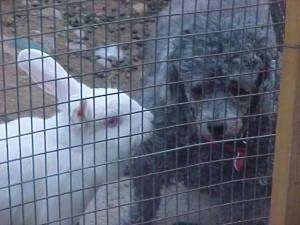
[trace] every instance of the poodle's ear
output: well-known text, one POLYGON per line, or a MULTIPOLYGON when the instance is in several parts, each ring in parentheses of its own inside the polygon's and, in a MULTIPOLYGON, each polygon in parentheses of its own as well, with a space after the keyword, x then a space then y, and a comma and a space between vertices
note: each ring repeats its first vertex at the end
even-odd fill
POLYGON ((80 93, 80 84, 74 78, 70 78, 67 73, 59 63, 58 63, 51 57, 48 54, 35 49, 26 49, 21 51, 18 55, 18 66, 28 74, 33 82, 37 84, 40 88, 49 94, 55 96, 60 101, 58 102, 68 101, 70 95, 71 96, 80 93))
POLYGON ((168 65, 167 81, 169 84, 169 89, 171 94, 176 97, 175 101, 178 102, 186 102, 187 100, 184 84, 182 81, 180 74, 177 68, 174 64, 169 64, 171 65, 168 65))

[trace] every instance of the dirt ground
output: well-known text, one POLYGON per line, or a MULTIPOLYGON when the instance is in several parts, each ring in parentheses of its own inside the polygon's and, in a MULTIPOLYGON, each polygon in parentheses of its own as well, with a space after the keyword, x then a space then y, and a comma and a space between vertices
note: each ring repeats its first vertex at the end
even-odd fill
POLYGON ((1 16, 0 35, 0 53, 0 119, 15 119, 18 115, 23 116, 32 114, 37 116, 50 115, 54 112, 52 106, 55 100, 34 86, 29 86, 28 78, 23 71, 18 70, 16 63, 16 56, 19 51, 29 46, 40 49, 50 54, 55 54, 57 61, 74 76, 81 79, 90 86, 103 87, 116 87, 125 91, 132 91, 132 96, 136 95, 135 91, 139 86, 139 82, 143 68, 143 54, 145 44, 144 40, 152 33, 155 13, 166 4, 167 0, 144 0, 138 1, 120 0, 20 0, 1 0, 0 5, 1 16), (121 57, 113 58, 99 58, 94 52, 99 46, 109 46, 116 45, 121 57))

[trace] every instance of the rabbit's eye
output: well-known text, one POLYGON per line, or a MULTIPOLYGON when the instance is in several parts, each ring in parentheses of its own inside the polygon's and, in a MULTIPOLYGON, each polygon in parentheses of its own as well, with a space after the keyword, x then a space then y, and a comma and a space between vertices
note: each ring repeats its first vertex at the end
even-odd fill
POLYGON ((110 117, 112 118, 107 118, 106 121, 106 126, 111 128, 114 127, 118 126, 119 122, 119 117, 110 117))

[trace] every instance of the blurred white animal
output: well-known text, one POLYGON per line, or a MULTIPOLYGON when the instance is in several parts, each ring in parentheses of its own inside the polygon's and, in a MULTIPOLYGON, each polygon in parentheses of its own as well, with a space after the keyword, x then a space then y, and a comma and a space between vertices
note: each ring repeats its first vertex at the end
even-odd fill
POLYGON ((133 99, 116 89, 92 88, 78 82, 73 78, 68 77, 68 73, 52 58, 47 54, 35 49, 27 49, 19 52, 18 59, 20 68, 25 71, 35 83, 46 92, 57 98, 59 112, 50 118, 46 119, 31 117, 20 118, 0 126, 0 225, 6 225, 10 224, 17 225, 21 224, 30 225, 54 222, 62 224, 71 224, 74 216, 81 214, 95 192, 94 185, 99 185, 115 179, 123 173, 125 164, 117 161, 129 157, 130 149, 148 137, 149 133, 142 133, 151 131, 153 115, 144 109, 133 99))

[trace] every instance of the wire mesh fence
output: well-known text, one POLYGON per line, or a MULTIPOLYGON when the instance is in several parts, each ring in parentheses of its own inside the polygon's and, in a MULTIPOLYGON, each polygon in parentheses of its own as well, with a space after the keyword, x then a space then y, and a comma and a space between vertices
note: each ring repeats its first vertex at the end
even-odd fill
POLYGON ((265 0, 47 0, 5 0, 0 2, 1 71, 0 104, 0 225, 67 224, 86 225, 103 224, 254 224, 259 225, 268 224, 276 121, 283 40, 284 14, 284 1, 265 0))

